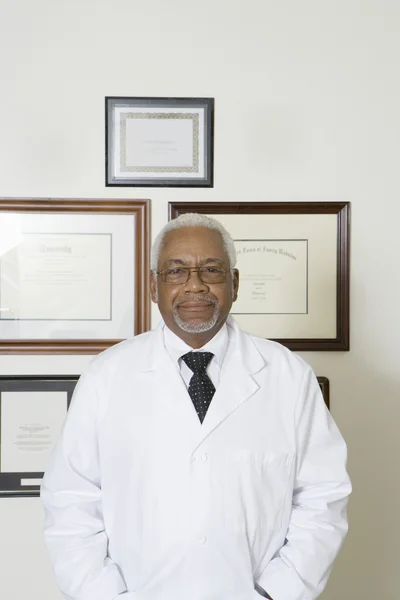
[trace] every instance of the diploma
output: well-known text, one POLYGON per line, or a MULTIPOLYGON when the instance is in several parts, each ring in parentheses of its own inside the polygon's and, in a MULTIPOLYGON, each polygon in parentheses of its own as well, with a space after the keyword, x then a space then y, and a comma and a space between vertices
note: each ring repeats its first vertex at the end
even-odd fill
POLYGON ((1 473, 41 473, 45 471, 55 442, 59 436, 67 411, 68 395, 67 391, 1 391, 1 452, 0 469, 1 473))
POLYGON ((181 172, 198 171, 198 155, 194 156, 194 149, 197 145, 198 131, 198 115, 181 113, 174 114, 140 113, 131 112, 124 115, 121 124, 123 158, 121 169, 128 172, 173 172, 177 169, 181 172), (193 145, 196 138, 196 146, 193 145))
POLYGON ((308 246, 307 240, 234 240, 237 254, 237 264, 240 274, 240 281, 239 296, 232 308, 232 314, 307 314, 308 292, 307 256, 308 246))
POLYGON ((111 320, 111 234, 71 234, 23 233, 21 242, 2 256, 0 263, 0 318, 19 320, 111 320))
POLYGON ((292 350, 349 350, 349 216, 350 204, 346 202, 214 202, 175 202, 169 204, 170 219, 185 213, 198 212, 217 218, 231 234, 237 248, 237 265, 240 272, 240 281, 238 297, 231 311, 240 327, 256 336, 278 341, 292 350))

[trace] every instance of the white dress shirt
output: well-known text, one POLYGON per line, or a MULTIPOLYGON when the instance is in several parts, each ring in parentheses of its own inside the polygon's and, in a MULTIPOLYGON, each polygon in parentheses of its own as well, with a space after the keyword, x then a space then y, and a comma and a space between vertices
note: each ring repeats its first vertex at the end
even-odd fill
POLYGON ((181 358, 185 354, 189 352, 210 352, 215 355, 210 362, 206 370, 208 375, 216 388, 218 387, 221 371, 227 351, 230 345, 230 352, 234 346, 234 330, 225 324, 223 326, 211 340, 202 347, 198 349, 194 349, 175 334, 165 325, 163 329, 165 346, 168 353, 171 357, 180 373, 184 381, 187 389, 193 372, 181 358))

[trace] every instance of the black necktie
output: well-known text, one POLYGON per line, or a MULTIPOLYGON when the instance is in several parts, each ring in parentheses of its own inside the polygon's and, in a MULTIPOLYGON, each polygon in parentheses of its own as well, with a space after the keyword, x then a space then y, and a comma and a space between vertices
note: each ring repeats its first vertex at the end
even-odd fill
POLYGON ((193 374, 189 383, 188 391, 193 403, 201 423, 204 419, 209 406, 215 391, 215 387, 206 372, 207 367, 214 355, 209 352, 190 352, 180 357, 193 372, 193 374))

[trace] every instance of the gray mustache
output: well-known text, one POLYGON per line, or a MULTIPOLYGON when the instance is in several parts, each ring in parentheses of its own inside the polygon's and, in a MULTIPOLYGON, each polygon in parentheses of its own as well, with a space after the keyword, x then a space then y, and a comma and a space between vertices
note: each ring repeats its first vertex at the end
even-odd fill
POLYGON ((180 306, 180 305, 185 303, 186 302, 207 302, 213 304, 215 307, 218 303, 215 298, 211 298, 206 295, 202 294, 198 294, 198 295, 186 297, 184 302, 178 302, 173 306, 180 306))

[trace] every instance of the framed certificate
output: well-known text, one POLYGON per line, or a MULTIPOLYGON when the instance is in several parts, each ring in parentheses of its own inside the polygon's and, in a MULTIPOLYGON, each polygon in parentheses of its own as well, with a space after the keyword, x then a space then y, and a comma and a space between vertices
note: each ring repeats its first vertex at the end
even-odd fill
POLYGON ((42 479, 55 443, 61 431, 78 377, 78 376, 18 376, 14 377, 0 377, 0 497, 11 497, 38 496, 42 479))
POLYGON ((149 200, 32 200, 2 199, 0 203, 0 353, 96 353, 122 340, 141 333, 149 328, 149 266, 149 200))
POLYGON ((255 335, 275 340, 294 350, 349 350, 349 202, 297 202, 189 203, 171 202, 169 206, 169 215, 171 219, 185 212, 205 213, 218 219, 234 238, 237 255, 237 267, 240 273, 239 297, 232 307, 231 313, 243 329, 255 335))
POLYGON ((105 97, 106 144, 106 186, 126 186, 213 187, 213 152, 214 98, 161 98, 139 97, 105 97))

